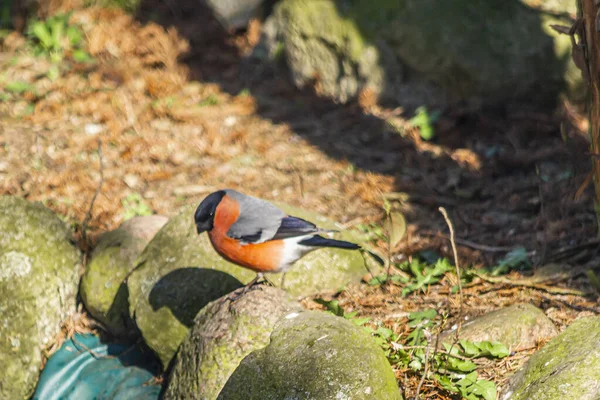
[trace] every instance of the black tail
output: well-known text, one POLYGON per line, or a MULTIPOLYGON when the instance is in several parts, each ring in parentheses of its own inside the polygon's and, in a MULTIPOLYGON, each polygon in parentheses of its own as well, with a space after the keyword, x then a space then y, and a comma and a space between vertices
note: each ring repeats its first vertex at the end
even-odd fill
POLYGON ((356 244, 349 242, 331 239, 325 238, 319 235, 315 235, 307 239, 297 242, 302 245, 316 247, 332 247, 345 249, 356 250, 362 248, 356 244))

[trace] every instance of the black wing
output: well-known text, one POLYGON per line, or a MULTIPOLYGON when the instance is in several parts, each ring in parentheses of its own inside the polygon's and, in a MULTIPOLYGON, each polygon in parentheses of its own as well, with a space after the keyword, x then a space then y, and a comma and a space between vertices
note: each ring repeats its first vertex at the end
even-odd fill
POLYGON ((284 239, 287 238, 308 235, 306 234, 321 232, 315 225, 305 220, 295 217, 291 216, 287 216, 281 220, 281 224, 275 234, 270 240, 284 239))

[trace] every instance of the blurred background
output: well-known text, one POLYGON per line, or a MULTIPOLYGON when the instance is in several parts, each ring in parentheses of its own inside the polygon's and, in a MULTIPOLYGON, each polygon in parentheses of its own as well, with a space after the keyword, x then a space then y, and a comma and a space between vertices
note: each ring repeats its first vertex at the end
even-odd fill
MULTIPOLYGON (((1 11, 1 73, 0 192, 42 201, 76 224, 82 221, 100 181, 98 139, 102 140, 103 182, 89 226, 92 234, 113 228, 129 216, 153 213, 167 214, 182 204, 193 202, 217 188, 228 187, 321 212, 349 226, 377 222, 383 215, 384 198, 407 217, 409 237, 401 250, 410 252, 448 244, 437 234, 445 225, 436 208, 441 205, 451 208, 461 238, 500 247, 521 244, 533 252, 538 265, 553 259, 549 249, 584 243, 594 236, 596 228, 591 189, 583 184, 590 170, 583 77, 571 59, 571 37, 554 32, 550 24, 571 26, 576 12, 574 1, 513 0, 502 2, 371 1, 232 0, 220 1, 112 0, 4 1, 1 11)), ((473 261, 491 263, 494 254, 466 247, 460 250, 473 261)))

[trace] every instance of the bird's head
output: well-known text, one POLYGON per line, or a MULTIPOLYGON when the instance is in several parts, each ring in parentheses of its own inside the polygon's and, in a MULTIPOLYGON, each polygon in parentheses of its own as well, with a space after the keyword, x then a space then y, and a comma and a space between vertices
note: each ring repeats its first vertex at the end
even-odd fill
POLYGON ((201 234, 203 232, 212 230, 213 226, 214 218, 217 207, 226 193, 224 190, 220 190, 209 195, 200 203, 196 210, 195 215, 195 222, 198 234, 201 234))

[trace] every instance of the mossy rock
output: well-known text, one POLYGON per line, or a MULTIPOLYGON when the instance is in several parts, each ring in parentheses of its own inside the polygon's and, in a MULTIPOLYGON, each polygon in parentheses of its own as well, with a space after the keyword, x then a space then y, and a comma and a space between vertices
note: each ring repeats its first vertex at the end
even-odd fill
MULTIPOLYGON (((136 262, 136 267, 127 280, 130 314, 148 344, 159 356, 166 367, 190 328, 197 313, 207 304, 243 285, 255 277, 255 273, 226 261, 215 252, 206 234, 197 235, 193 216, 196 206, 192 205, 186 207, 163 227, 146 247, 136 262)), ((350 282, 358 282, 365 273, 364 261, 359 252, 336 249, 319 249, 302 258, 285 276, 284 289, 293 295, 308 295, 323 290, 335 290, 350 282)), ((333 223, 315 214, 279 204, 287 213, 310 220, 323 227, 336 227, 333 223)), ((280 283, 282 277, 275 275, 268 276, 275 284, 280 283)), ((346 233, 341 238, 350 238, 346 233)))
POLYGON ((130 335, 134 333, 134 326, 129 316, 127 289, 124 281, 126 277, 135 267, 135 260, 158 231, 168 221, 167 217, 157 215, 136 217, 124 222, 118 229, 105 233, 100 239, 92 254, 91 260, 87 266, 81 282, 80 293, 86 308, 92 316, 104 324, 108 331, 117 336, 130 335))
POLYGON ((549 22, 560 20, 561 25, 570 25, 568 15, 557 15, 557 9, 569 10, 572 6, 565 0, 548 10, 529 6, 518 0, 499 3, 462 0, 453 2, 394 0, 376 0, 368 2, 332 0, 282 0, 276 5, 274 14, 265 26, 276 27, 275 32, 265 32, 264 39, 257 49, 258 53, 276 54, 275 48, 282 48, 296 85, 300 87, 312 83, 318 77, 319 93, 343 103, 354 98, 363 90, 368 89, 409 109, 420 106, 440 107, 466 103, 473 106, 503 104, 508 101, 522 100, 544 106, 556 104, 559 94, 566 87, 582 87, 563 45, 570 39, 549 30, 549 22))
POLYGON ((42 360, 41 353, 42 349, 52 344, 63 322, 75 312, 75 301, 78 285, 81 254, 72 242, 71 231, 55 214, 40 203, 32 203, 16 197, 2 196, 0 200, 0 375, 2 379, 0 385, 0 398, 17 399, 29 397, 35 388, 42 360))
POLYGON ((402 398, 393 372, 382 350, 363 329, 344 319, 324 312, 306 311, 307 312, 287 314, 274 328, 269 345, 248 355, 239 365, 219 395, 218 399, 225 400, 336 399, 372 399, 385 400, 402 398))
POLYGON ((280 289, 262 285, 258 285, 233 302, 221 299, 211 303, 201 310, 195 319, 193 327, 182 344, 175 359, 164 399, 192 399, 215 400, 226 382, 244 357, 253 351, 265 347, 269 342, 269 338, 275 324, 280 318, 292 311, 297 312, 301 311, 300 304, 292 300, 290 296, 280 289))
POLYGON ((503 391, 501 398, 505 400, 535 399, 540 400, 591 400, 600 398, 600 353, 600 316, 577 320, 530 358, 525 366, 513 376, 509 382, 507 389, 503 391))
MULTIPOLYGON (((510 350, 515 351, 536 346, 540 341, 549 339, 557 335, 558 331, 550 319, 538 308, 528 303, 522 303, 503 308, 483 315, 462 325, 460 332, 460 339, 476 342, 485 341, 499 342, 507 346, 510 350)), ((451 340, 454 336, 454 330, 443 332, 440 338, 440 345, 445 340, 451 340)))
POLYGON ((147 343, 161 359, 163 366, 167 366, 191 327, 196 314, 211 301, 215 300, 252 280, 255 275, 252 271, 236 266, 224 260, 214 251, 206 234, 198 236, 194 221, 194 205, 186 206, 164 226, 148 244, 136 261, 136 267, 127 280, 130 315, 147 343))

